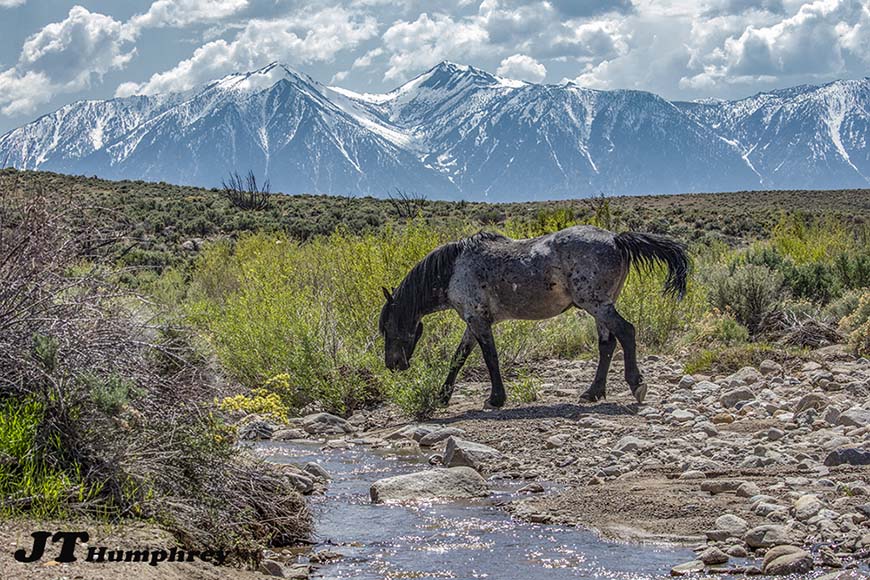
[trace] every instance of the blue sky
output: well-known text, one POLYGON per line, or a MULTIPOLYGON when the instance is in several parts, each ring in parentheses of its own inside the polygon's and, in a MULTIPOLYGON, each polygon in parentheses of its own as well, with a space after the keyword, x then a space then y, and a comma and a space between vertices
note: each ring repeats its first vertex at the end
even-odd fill
POLYGON ((771 88, 867 76, 870 72, 870 0, 444 0, 437 2, 382 0, 336 0, 316 3, 287 0, 44 0, 0 0, 0 131, 8 130, 74 100, 185 90, 233 71, 254 69, 276 60, 304 71, 321 81, 368 93, 389 90, 444 59, 472 65, 509 77, 538 82, 558 83, 569 79, 594 88, 630 88, 654 91, 672 100, 711 97, 736 98, 771 88))

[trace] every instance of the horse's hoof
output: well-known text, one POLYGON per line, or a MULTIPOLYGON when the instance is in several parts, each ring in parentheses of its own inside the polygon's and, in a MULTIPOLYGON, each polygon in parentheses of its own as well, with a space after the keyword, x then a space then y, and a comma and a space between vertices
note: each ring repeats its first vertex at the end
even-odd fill
POLYGON ((588 391, 581 395, 579 399, 580 403, 586 403, 588 404, 595 403, 604 398, 604 394, 600 395, 594 394, 588 391))
POLYGON ((486 410, 495 410, 499 409, 503 407, 505 402, 504 401, 498 402, 499 401, 494 402, 487 398, 484 403, 483 408, 486 410))
POLYGON ((632 392, 637 401, 641 404, 644 402, 647 392, 647 387, 645 383, 641 383, 633 388, 632 392))

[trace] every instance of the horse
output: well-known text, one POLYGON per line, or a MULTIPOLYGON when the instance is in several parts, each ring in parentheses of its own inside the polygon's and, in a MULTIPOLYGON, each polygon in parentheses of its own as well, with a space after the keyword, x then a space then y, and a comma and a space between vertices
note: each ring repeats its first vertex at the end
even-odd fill
POLYGON ((491 383, 491 391, 484 407, 497 408, 504 405, 506 398, 492 327, 498 322, 515 319, 542 320, 556 316, 572 308, 583 309, 595 319, 598 337, 598 366, 592 383, 580 398, 580 403, 594 403, 606 397, 606 379, 617 340, 623 349, 626 382, 638 403, 644 402, 647 388, 637 364, 635 329, 618 311, 615 304, 632 265, 648 269, 660 262, 668 267, 663 291, 682 299, 686 290, 688 259, 684 244, 660 235, 630 232, 617 234, 594 226, 574 226, 534 238, 516 240, 496 233, 482 232, 436 248, 414 266, 394 291, 382 288, 386 301, 379 316, 378 329, 384 340, 384 365, 391 371, 407 370, 423 329, 422 317, 438 311, 454 309, 466 324, 465 332, 453 356, 439 396, 441 405, 448 405, 459 372, 476 344, 480 346, 491 383))

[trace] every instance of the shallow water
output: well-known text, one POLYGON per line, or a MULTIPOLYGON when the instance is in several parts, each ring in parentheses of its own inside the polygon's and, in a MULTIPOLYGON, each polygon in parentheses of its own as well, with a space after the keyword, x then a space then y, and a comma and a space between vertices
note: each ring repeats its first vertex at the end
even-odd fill
POLYGON ((318 444, 268 443, 258 447, 270 461, 301 463, 313 461, 323 466, 333 478, 325 496, 312 498, 317 538, 345 556, 340 561, 318 568, 313 577, 329 579, 354 579, 447 578, 466 579, 523 580, 536 578, 638 580, 668 576, 672 565, 694 559, 694 555, 689 549, 607 542, 587 531, 569 527, 518 522, 493 504, 515 498, 518 485, 507 482, 491 482, 497 493, 485 500, 413 505, 372 505, 369 498, 369 487, 376 479, 429 468, 418 455, 399 455, 358 446, 342 450, 322 450, 318 444))

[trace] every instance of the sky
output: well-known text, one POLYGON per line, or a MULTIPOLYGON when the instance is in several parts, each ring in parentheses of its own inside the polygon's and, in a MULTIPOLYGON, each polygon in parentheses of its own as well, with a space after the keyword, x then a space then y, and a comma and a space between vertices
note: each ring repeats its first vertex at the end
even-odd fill
POLYGON ((321 82, 364 92, 386 92, 443 60, 469 64, 503 76, 535 82, 556 83, 571 80, 591 88, 649 90, 670 99, 739 98, 769 89, 870 76, 870 0, 442 0, 434 3, 415 0, 327 0, 319 3, 283 0, 0 0, 0 133, 74 101, 187 90, 231 72, 254 70, 276 60, 305 72, 321 82))

